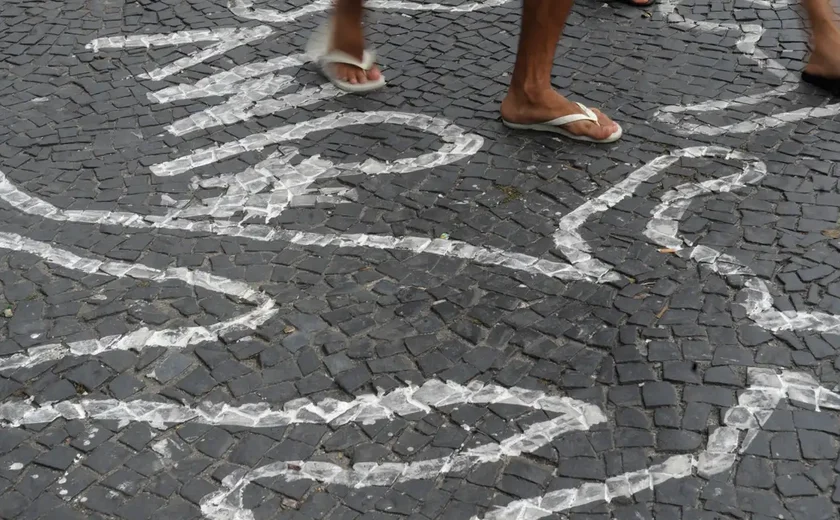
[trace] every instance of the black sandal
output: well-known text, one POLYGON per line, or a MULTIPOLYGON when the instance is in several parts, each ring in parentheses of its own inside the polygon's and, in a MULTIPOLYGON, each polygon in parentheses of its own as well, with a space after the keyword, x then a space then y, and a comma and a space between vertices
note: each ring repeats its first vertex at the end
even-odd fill
POLYGON ((828 77, 805 72, 801 73, 802 80, 826 91, 835 96, 840 96, 840 77, 828 77))

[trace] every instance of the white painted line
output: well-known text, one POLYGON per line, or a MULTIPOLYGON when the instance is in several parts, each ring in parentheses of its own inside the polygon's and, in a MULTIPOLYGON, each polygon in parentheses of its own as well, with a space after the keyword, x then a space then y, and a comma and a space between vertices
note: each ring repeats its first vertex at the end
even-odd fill
POLYGON ((741 304, 745 307, 748 315, 759 326, 772 331, 797 330, 806 330, 835 333, 840 332, 840 316, 818 312, 786 311, 779 311, 773 308, 773 298, 765 282, 757 278, 747 280, 747 286, 741 293, 744 300, 741 304))
MULTIPOLYGON (((475 382, 466 385, 430 380, 419 387, 411 386, 401 388, 379 395, 368 394, 360 396, 351 401, 342 401, 328 398, 315 403, 305 397, 287 402, 281 410, 273 409, 265 403, 252 403, 239 406, 231 406, 225 403, 205 403, 192 407, 166 402, 143 401, 93 400, 64 401, 56 404, 37 407, 26 401, 13 401, 0 404, 0 420, 12 427, 30 424, 48 423, 60 418, 71 420, 77 419, 110 420, 121 422, 143 422, 165 430, 169 425, 195 421, 201 424, 263 428, 302 423, 329 424, 339 426, 350 423, 372 424, 377 421, 391 419, 462 404, 506 404, 561 414, 572 424, 596 424, 607 420, 597 407, 574 399, 516 387, 508 388, 475 382)), ((536 439, 544 430, 536 429, 533 433, 536 439)))
MULTIPOLYGON (((371 247, 379 249, 402 250, 466 259, 485 265, 494 265, 563 280, 589 280, 603 283, 618 277, 608 266, 585 261, 585 255, 590 249, 577 232, 580 225, 593 214, 604 211, 632 192, 642 178, 650 178, 681 157, 723 156, 748 161, 752 157, 718 147, 691 147, 659 158, 631 174, 629 180, 601 196, 597 203, 585 204, 583 212, 576 210, 565 222, 569 227, 568 233, 559 232, 555 237, 571 256, 580 262, 577 266, 551 260, 448 240, 417 237, 393 237, 363 234, 325 235, 314 233, 280 230, 265 225, 226 221, 191 221, 181 217, 207 215, 226 218, 239 209, 250 215, 271 218, 289 204, 289 199, 306 191, 311 181, 339 168, 313 157, 290 169, 280 156, 271 156, 272 169, 252 168, 239 174, 194 182, 203 186, 228 188, 230 194, 210 200, 206 205, 189 208, 173 208, 164 216, 143 216, 131 213, 63 210, 19 191, 0 171, 0 198, 23 212, 55 220, 104 224, 120 224, 128 227, 174 229, 241 237, 264 241, 281 240, 303 245, 350 247, 371 247), (251 195, 273 184, 277 190, 278 183, 287 183, 274 195, 251 195)), ((395 173, 425 168, 467 157, 483 144, 479 137, 469 138, 457 127, 439 119, 426 118, 426 123, 418 123, 411 114, 401 114, 400 122, 414 121, 420 128, 455 142, 455 150, 443 150, 416 158, 405 159, 401 164, 385 164, 370 160, 360 165, 339 165, 342 171, 361 171, 368 174, 395 173)), ((307 133, 323 126, 323 122, 308 126, 291 125, 281 132, 290 140, 293 132, 307 133)), ((173 173, 194 164, 189 157, 167 167, 159 166, 159 171, 173 173)), ((327 121, 334 126, 359 122, 359 118, 338 114, 327 121)), ((213 161, 215 148, 195 156, 195 161, 213 161)), ((751 170, 760 167, 747 165, 742 176, 753 176, 751 170)), ((396 121, 380 113, 375 121, 396 121)), ((284 149, 283 154, 293 153, 293 149, 284 149)))
POLYGON ((189 55, 179 59, 168 65, 155 69, 138 77, 142 79, 161 80, 171 75, 225 53, 235 48, 267 37, 272 33, 272 29, 264 25, 251 28, 222 28, 184 31, 170 34, 160 34, 121 36, 115 36, 96 39, 88 43, 85 47, 96 52, 105 49, 140 48, 144 47, 180 45, 207 42, 218 42, 208 48, 195 51, 189 55))
POLYGON ((113 36, 94 39, 85 45, 86 49, 98 52, 102 50, 158 47, 165 46, 174 46, 188 44, 214 42, 221 42, 237 36, 237 29, 231 28, 217 28, 215 29, 208 29, 190 30, 166 34, 138 34, 127 36, 113 36))
POLYGON ((627 178, 597 197, 586 202, 560 219, 557 230, 553 236, 555 245, 569 260, 574 265, 583 271, 599 279, 606 276, 616 279, 616 274, 612 271, 612 267, 594 258, 589 253, 592 247, 579 233, 580 227, 595 214, 603 213, 617 204, 623 199, 631 196, 641 183, 648 180, 678 160, 680 156, 674 155, 664 155, 657 158, 631 173, 627 178))
MULTIPOLYGON (((242 499, 246 486, 257 479, 281 477, 287 480, 309 479, 328 484, 337 484, 357 488, 372 486, 389 486, 397 482, 434 478, 441 474, 465 470, 485 462, 490 462, 536 450, 566 432, 589 429, 592 425, 605 422, 606 418, 597 406, 564 397, 548 396, 541 392, 516 388, 507 389, 502 387, 472 383, 466 387, 452 383, 445 384, 435 381, 429 381, 410 397, 421 405, 436 408, 464 403, 488 404, 501 403, 545 410, 560 415, 549 420, 530 425, 524 432, 501 441, 453 453, 451 456, 409 463, 359 463, 348 469, 327 462, 284 461, 270 464, 251 471, 237 470, 223 480, 223 489, 202 498, 201 511, 211 520, 252 518, 252 513, 243 507, 242 499)), ((415 406, 410 413, 419 411, 415 406)))
POLYGON ((218 292, 258 304, 271 300, 267 296, 253 289, 250 285, 205 272, 179 268, 158 269, 143 265, 116 261, 103 261, 79 256, 69 251, 55 247, 48 243, 34 240, 12 233, 0 232, 0 248, 26 252, 38 256, 46 261, 66 268, 91 274, 99 272, 120 278, 127 277, 153 281, 176 280, 214 292, 218 292))
POLYGON ((122 335, 107 336, 100 339, 84 340, 62 344, 51 344, 28 348, 27 354, 16 354, 0 359, 0 372, 10 370, 32 367, 44 362, 70 357, 101 354, 108 351, 121 350, 140 350, 153 347, 176 348, 180 349, 206 342, 215 341, 221 336, 230 332, 244 330, 254 330, 267 321, 278 312, 273 301, 267 301, 254 310, 231 319, 205 327, 199 326, 154 330, 144 327, 122 335))
POLYGON ((805 120, 817 118, 832 117, 840 114, 840 102, 819 107, 807 107, 787 112, 765 116, 739 123, 717 127, 715 126, 686 122, 680 124, 679 132, 685 134, 696 133, 709 136, 714 136, 726 134, 738 134, 751 133, 778 127, 805 120))
POLYGON ((677 236, 679 223, 694 198, 713 193, 727 193, 757 183, 767 175, 766 165, 755 156, 734 150, 711 147, 709 148, 697 148, 692 157, 720 157, 744 161, 744 167, 739 173, 698 183, 688 183, 677 186, 662 195, 660 204, 654 208, 651 219, 647 224, 644 233, 652 242, 663 247, 681 250, 686 242, 677 236))
POLYGON ((151 172, 159 176, 173 176, 188 172, 198 167, 212 164, 248 151, 259 150, 269 145, 302 139, 311 133, 358 125, 385 124, 403 125, 436 135, 447 143, 439 150, 411 158, 400 159, 387 163, 369 159, 357 167, 357 173, 375 174, 384 173, 406 173, 453 163, 473 155, 483 146, 484 140, 479 135, 466 133, 463 129, 442 118, 434 118, 427 115, 385 111, 368 112, 338 112, 312 120, 271 129, 261 134, 254 134, 236 141, 197 150, 187 156, 151 166, 151 172))
POLYGON ((222 104, 204 110, 174 122, 165 128, 170 134, 180 136, 200 130, 246 121, 254 117, 261 117, 286 110, 310 105, 320 101, 337 98, 347 94, 330 84, 309 88, 277 98, 268 99, 277 92, 295 83, 290 77, 277 76, 275 81, 263 89, 250 89, 248 85, 242 85, 242 93, 231 98, 222 104))
MULTIPOLYGON (((696 29, 708 32, 740 30, 744 35, 736 44, 736 48, 750 58, 756 61, 760 67, 783 81, 782 85, 764 92, 746 95, 727 100, 711 100, 695 104, 664 106, 655 112, 654 119, 673 125, 676 131, 683 135, 698 134, 710 136, 749 133, 779 126, 806 119, 818 117, 829 117, 840 113, 840 108, 836 112, 828 107, 820 109, 805 108, 791 112, 762 117, 731 125, 715 126, 678 119, 674 114, 703 113, 753 105, 780 97, 798 88, 800 83, 798 77, 777 61, 770 58, 756 45, 766 30, 761 25, 702 21, 687 19, 675 13, 675 8, 679 2, 664 0, 658 4, 658 11, 671 23, 689 30, 696 29)), ((775 9, 777 4, 780 6, 787 5, 787 1, 771 2, 764 0, 753 0, 754 4, 775 9)))
POLYGON ((259 224, 241 225, 237 223, 173 220, 163 217, 146 217, 133 213, 97 211, 77 211, 60 209, 42 200, 32 197, 16 188, 0 170, 0 199, 27 214, 40 216, 51 220, 101 224, 117 224, 140 229, 157 228, 209 233, 225 236, 241 237, 262 241, 284 241, 301 245, 348 247, 369 247, 377 249, 410 251, 419 254, 430 254, 465 259, 479 264, 497 266, 562 280, 588 280, 589 276, 569 264, 506 251, 495 248, 474 246, 460 241, 417 237, 397 237, 363 234, 325 234, 280 230, 259 224))
POLYGON ((647 182, 682 158, 717 157, 740 160, 745 163, 741 173, 720 179, 707 181, 698 185, 682 185, 663 196, 663 201, 654 212, 654 217, 648 225, 645 234, 657 244, 673 247, 678 242, 683 243, 676 238, 678 221, 694 196, 717 191, 723 192, 738 188, 748 183, 755 183, 766 175, 766 166, 754 156, 737 151, 718 147, 698 146, 677 150, 668 155, 660 156, 631 173, 622 181, 602 194, 586 202, 560 219, 558 228, 553 237, 556 246, 569 260, 571 264, 594 279, 607 281, 617 277, 611 266, 592 257, 590 244, 580 235, 580 227, 593 216, 605 212, 626 198, 631 197, 642 183, 647 182))
MULTIPOLYGON (((331 5, 330 0, 316 0, 296 10, 283 12, 268 8, 254 7, 254 0, 229 0, 228 4, 231 12, 238 17, 270 23, 287 23, 308 15, 328 10, 331 5)), ((414 11, 469 12, 499 6, 512 2, 514 0, 491 0, 477 1, 459 5, 448 5, 433 3, 422 3, 398 0, 368 0, 364 6, 369 9, 387 9, 414 11)))
MULTIPOLYGON (((443 474, 467 471, 480 464, 494 462, 534 451, 550 443, 562 434, 573 431, 587 431, 592 425, 584 420, 580 414, 570 415, 565 414, 554 419, 530 425, 523 433, 512 436, 497 444, 488 444, 454 453, 450 456, 408 463, 358 463, 349 468, 326 462, 308 461, 282 461, 266 465, 250 472, 237 471, 224 480, 222 490, 204 497, 201 502, 202 513, 211 520, 221 520, 229 518, 249 518, 250 511, 242 506, 242 497, 248 484, 259 479, 280 477, 287 481, 311 480, 328 485, 341 485, 356 489, 373 486, 388 487, 400 482, 433 479, 443 474), (231 504, 231 495, 237 498, 238 503, 231 504)), ((600 410, 590 405, 584 405, 591 407, 600 415, 600 410)))
POLYGON ((771 370, 752 368, 747 370, 750 387, 739 396, 737 405, 724 413, 724 426, 716 429, 709 437, 706 449, 698 455, 681 455, 670 457, 664 462, 644 470, 627 473, 608 479, 602 483, 586 483, 579 487, 554 491, 539 497, 517 500, 488 512, 482 520, 535 520, 588 504, 604 501, 608 503, 616 498, 629 497, 639 492, 652 489, 657 485, 670 480, 690 476, 695 468, 700 475, 706 477, 726 471, 735 464, 741 432, 747 432, 739 452, 744 452, 781 401, 785 398, 812 405, 818 410, 822 407, 840 411, 840 395, 823 388, 808 374, 784 372, 780 376, 771 370))
POLYGON ((206 97, 239 94, 243 88, 252 85, 248 79, 271 74, 289 68, 300 66, 307 62, 307 57, 303 54, 276 57, 264 62, 243 64, 228 70, 218 72, 193 84, 180 84, 147 94, 148 99, 155 103, 161 103, 206 97))
POLYGON ((178 280, 194 286, 235 297, 256 305, 256 309, 231 319, 205 327, 201 326, 154 330, 144 327, 126 334, 110 336, 95 340, 85 340, 63 344, 50 344, 30 348, 26 353, 0 358, 0 371, 29 367, 70 356, 93 355, 112 350, 140 349, 157 346, 179 348, 204 342, 217 340, 219 336, 235 330, 254 330, 277 313, 276 304, 268 296, 255 290, 246 284, 208 273, 181 268, 157 269, 142 265, 85 258, 43 242, 36 241, 16 234, 0 232, 0 248, 31 253, 50 263, 74 270, 90 273, 99 272, 121 278, 126 277, 153 281, 178 280))

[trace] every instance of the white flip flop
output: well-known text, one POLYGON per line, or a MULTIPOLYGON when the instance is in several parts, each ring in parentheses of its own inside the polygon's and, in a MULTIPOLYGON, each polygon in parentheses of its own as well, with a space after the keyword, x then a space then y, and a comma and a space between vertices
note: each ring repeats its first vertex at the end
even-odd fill
POLYGON ((602 144, 614 142, 621 138, 623 131, 620 126, 611 135, 604 139, 599 140, 583 135, 577 135, 569 132, 562 127, 569 124, 580 121, 589 121, 598 123, 597 115, 590 109, 581 103, 576 103, 584 113, 573 114, 565 115, 543 123, 525 124, 514 123, 502 120, 504 125, 510 128, 521 130, 530 130, 543 132, 556 133, 572 140, 602 144))
POLYGON ((375 65, 375 52, 371 50, 365 50, 361 61, 343 52, 335 50, 328 51, 329 38, 332 33, 331 24, 326 24, 315 31, 307 45, 307 54, 318 63, 320 70, 327 80, 342 91, 353 93, 362 93, 380 89, 386 85, 385 78, 381 74, 379 80, 369 80, 363 83, 351 83, 335 76, 333 64, 346 64, 360 69, 367 72, 375 65))

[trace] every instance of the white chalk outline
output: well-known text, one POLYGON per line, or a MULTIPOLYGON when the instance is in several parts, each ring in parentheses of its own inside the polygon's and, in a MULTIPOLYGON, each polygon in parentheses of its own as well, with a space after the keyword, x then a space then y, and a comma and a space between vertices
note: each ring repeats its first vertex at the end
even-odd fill
POLYGON ((32 367, 45 362, 70 357, 93 355, 115 350, 140 350, 153 347, 182 348, 209 341, 215 341, 222 335, 239 330, 254 330, 278 313, 274 300, 246 284, 201 271, 179 268, 158 269, 139 264, 111 261, 104 261, 82 257, 66 250, 12 233, 0 232, 0 248, 33 254, 52 264, 87 273, 102 273, 121 278, 126 277, 152 281, 179 280, 196 287, 238 298, 257 306, 254 310, 206 327, 200 326, 153 330, 143 327, 125 334, 108 336, 100 339, 42 345, 29 348, 25 354, 16 354, 0 358, 0 372, 32 367))
MULTIPOLYGON (((284 12, 269 8, 255 7, 253 0, 228 0, 228 8, 233 14, 241 18, 261 21, 265 23, 288 23, 308 15, 328 10, 332 4, 330 0, 315 0, 308 4, 295 10, 284 12)), ((455 6, 432 3, 422 3, 399 0, 369 0, 365 2, 365 7, 369 9, 387 9, 408 11, 465 12, 472 12, 478 10, 500 6, 509 3, 515 0, 480 0, 455 6)))
MULTIPOLYGON (((318 423, 338 426, 354 422, 370 424, 376 421, 427 413, 431 410, 464 404, 505 404, 546 411, 559 416, 526 427, 524 432, 495 443, 458 451, 448 457, 405 463, 360 463, 348 468, 325 462, 279 461, 250 470, 238 468, 224 479, 220 490, 206 495, 201 501, 202 513, 211 520, 253 520, 253 513, 242 506, 243 495, 248 484, 260 479, 280 477, 288 481, 307 480, 356 488, 390 486, 400 481, 435 479, 439 474, 466 470, 479 464, 534 451, 566 432, 589 429, 593 425, 605 422, 606 418, 598 407, 577 400, 519 388, 506 388, 474 381, 466 385, 430 380, 420 387, 405 387, 380 395, 363 395, 350 402, 326 399, 317 404, 305 398, 286 403, 283 410, 275 410, 263 403, 238 406, 203 403, 196 407, 148 401, 82 400, 35 407, 25 400, 0 404, 0 420, 8 426, 49 423, 59 418, 70 420, 113 420, 121 423, 144 422, 161 429, 191 421, 205 424, 259 428, 305 423, 318 423)), ((649 468, 531 498, 516 500, 488 511, 482 520, 533 520, 584 505, 633 495, 673 479, 684 478, 696 472, 706 478, 729 470, 746 450, 783 399, 806 404, 817 410, 840 410, 840 395, 823 387, 809 374, 750 367, 748 371, 748 387, 738 395, 738 404, 723 412, 724 425, 711 432, 705 449, 698 454, 675 455, 649 468)))
MULTIPOLYGON (((766 30, 760 25, 702 21, 688 19, 672 12, 679 4, 679 0, 664 0, 658 3, 657 9, 669 23, 683 27, 689 30, 697 29, 709 32, 717 32, 731 30, 740 30, 744 35, 736 44, 736 48, 746 56, 756 61, 758 65, 782 80, 782 85, 767 91, 743 96, 727 100, 712 100, 689 105, 672 105, 659 108, 653 115, 654 119, 670 124, 677 133, 684 135, 698 134, 708 136, 715 136, 727 134, 745 134, 781 126, 791 123, 814 118, 830 117, 840 114, 840 103, 829 104, 819 107, 807 107, 787 112, 770 115, 722 126, 717 126, 678 119, 675 114, 700 113, 725 110, 729 108, 754 105, 767 100, 780 97, 798 88, 800 84, 799 77, 775 60, 770 58, 760 49, 755 46, 766 30)), ((763 0, 753 0, 752 3, 773 9, 790 4, 786 0, 779 2, 770 2, 763 0)))
MULTIPOLYGON (((603 284, 619 277, 612 269, 606 272, 591 261, 584 260, 575 265, 489 248, 483 248, 457 241, 416 237, 395 237, 360 234, 324 234, 280 230, 261 224, 242 224, 225 221, 216 222, 194 221, 156 216, 145 216, 124 212, 101 212, 61 210, 42 200, 35 198, 17 189, 0 170, 0 199, 25 213, 55 220, 104 224, 115 224, 144 229, 154 228, 204 232, 269 241, 279 240, 302 245, 353 247, 371 247, 388 250, 400 250, 466 259, 481 265, 493 265, 563 280, 586 280, 603 284)), ((670 247, 678 243, 676 222, 694 197, 717 191, 729 191, 757 181, 766 174, 766 167, 754 156, 725 148, 700 146, 674 151, 670 155, 658 157, 629 175, 625 187, 636 186, 640 177, 649 178, 663 171, 681 157, 721 157, 740 160, 745 164, 741 173, 693 185, 683 185, 663 197, 663 201, 654 211, 654 219, 644 233, 654 243, 670 247)), ((723 274, 739 274, 754 276, 753 271, 736 259, 706 246, 696 246, 678 253, 723 274)), ((611 207, 630 192, 626 189, 618 189, 599 196, 594 204, 586 204, 585 219, 578 213, 568 221, 569 226, 560 238, 573 236, 586 219, 611 207)), ((777 312, 754 306, 746 305, 749 317, 758 324, 783 324, 774 318, 777 312)), ((819 313, 810 318, 808 313, 802 313, 799 319, 783 322, 803 325, 819 331, 829 318, 819 313)), ((579 254, 588 254, 589 244, 569 239, 569 247, 576 246, 579 254)))
POLYGON ((124 401, 109 399, 89 399, 62 401, 55 404, 33 405, 29 399, 0 403, 0 421, 12 427, 26 425, 50 423, 59 418, 70 420, 108 420, 122 423, 143 422, 163 430, 174 424, 181 424, 192 421, 206 425, 266 428, 305 423, 341 426, 352 422, 368 425, 380 420, 388 420, 462 404, 504 404, 569 415, 582 424, 597 424, 607 420, 596 406, 575 399, 517 387, 508 388, 476 381, 463 385, 449 381, 429 380, 419 387, 410 385, 377 395, 367 393, 349 401, 327 398, 316 403, 305 397, 286 402, 281 409, 274 409, 266 403, 251 403, 238 406, 221 403, 203 402, 195 406, 186 406, 173 403, 142 400, 124 401))
POLYGON ((770 331, 810 330, 828 333, 840 333, 840 316, 821 312, 779 311, 773 307, 773 297, 767 283, 759 278, 751 278, 746 281, 746 287, 739 294, 739 299, 743 300, 741 304, 756 324, 770 331))
MULTIPOLYGON (((615 274, 610 266, 590 256, 591 248, 589 242, 583 239, 579 232, 580 227, 594 215, 608 210, 624 199, 632 196, 641 184, 648 181, 668 168, 682 158, 718 157, 739 160, 744 163, 742 173, 698 184, 696 189, 684 185, 677 188, 675 192, 663 196, 663 204, 654 211, 654 222, 662 221, 659 214, 665 211, 672 211, 677 204, 681 210, 673 222, 675 236, 677 222, 694 197, 716 191, 730 191, 758 181, 766 175, 766 166, 756 156, 735 150, 712 146, 698 146, 676 150, 667 155, 659 156, 632 172, 623 180, 600 195, 586 202, 561 218, 557 230, 554 235, 555 246, 568 258, 573 265, 601 280, 611 280, 615 274)), ((646 234, 651 239, 656 238, 649 222, 646 234)))
POLYGON ((727 410, 724 414, 724 426, 718 428, 710 434, 706 449, 698 455, 675 455, 661 463, 644 470, 627 473, 608 479, 602 483, 586 483, 577 488, 558 490, 539 497, 516 500, 505 506, 496 508, 488 512, 481 520, 534 520, 580 506, 602 501, 609 502, 616 497, 628 497, 669 480, 690 476, 695 468, 701 476, 708 477, 728 470, 736 463, 737 452, 744 453, 783 398, 814 406, 818 412, 821 408, 840 410, 840 395, 821 387, 815 379, 808 374, 784 371, 780 374, 768 369, 748 368, 749 387, 738 397, 738 405, 727 410))
POLYGON ((258 26, 251 28, 221 28, 183 31, 177 33, 123 36, 112 36, 95 39, 88 43, 85 48, 97 52, 104 49, 147 48, 154 46, 162 46, 181 45, 191 43, 218 42, 207 48, 194 52, 167 65, 139 75, 139 79, 148 79, 159 81, 171 75, 225 53, 239 46, 266 38, 272 34, 272 29, 266 26, 258 26))

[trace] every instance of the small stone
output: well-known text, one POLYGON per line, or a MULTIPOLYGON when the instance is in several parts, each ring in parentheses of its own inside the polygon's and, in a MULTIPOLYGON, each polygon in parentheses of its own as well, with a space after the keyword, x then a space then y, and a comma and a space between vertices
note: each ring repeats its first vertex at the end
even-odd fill
POLYGON ((799 432, 799 438, 803 456, 807 459, 836 459, 838 455, 838 449, 836 437, 822 432, 807 430, 803 430, 799 432))
POLYGON ((177 352, 174 352, 165 358, 148 376, 163 384, 167 383, 181 374, 193 364, 193 359, 177 352))
POLYGON ((738 486, 744 486, 764 489, 768 489, 774 486, 774 474, 773 469, 768 459, 750 456, 745 456, 738 466, 735 481, 738 486))
POLYGON ((646 407, 672 406, 678 404, 678 400, 676 390, 672 384, 665 382, 647 382, 642 388, 642 395, 646 407))
POLYGON ((809 479, 802 475, 781 475, 776 480, 776 486, 784 497, 807 496, 812 496, 816 495, 820 492, 815 485, 809 479))

